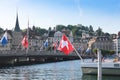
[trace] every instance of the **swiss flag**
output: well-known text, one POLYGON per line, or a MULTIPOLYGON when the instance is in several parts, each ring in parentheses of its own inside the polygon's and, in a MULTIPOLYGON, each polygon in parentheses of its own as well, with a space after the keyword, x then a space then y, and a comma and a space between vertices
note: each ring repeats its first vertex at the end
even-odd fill
POLYGON ((74 49, 73 45, 71 43, 68 38, 67 38, 65 34, 64 35, 63 33, 62 38, 58 47, 58 51, 59 50, 66 54, 67 55, 71 53, 74 49))
POLYGON ((21 43, 22 43, 22 45, 26 48, 28 48, 28 41, 27 36, 24 36, 24 37, 21 43))

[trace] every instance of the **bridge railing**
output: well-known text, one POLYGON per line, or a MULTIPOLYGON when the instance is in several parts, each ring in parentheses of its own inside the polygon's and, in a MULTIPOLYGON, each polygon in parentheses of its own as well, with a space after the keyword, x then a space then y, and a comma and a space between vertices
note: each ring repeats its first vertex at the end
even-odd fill
POLYGON ((3 50, 5 51, 0 51, 0 56, 27 56, 25 55, 30 56, 36 56, 47 55, 51 55, 64 56, 77 56, 75 52, 70 53, 69 55, 65 55, 65 54, 59 51, 35 51, 29 50, 28 52, 25 50, 16 50, 18 51, 12 50, 3 50))

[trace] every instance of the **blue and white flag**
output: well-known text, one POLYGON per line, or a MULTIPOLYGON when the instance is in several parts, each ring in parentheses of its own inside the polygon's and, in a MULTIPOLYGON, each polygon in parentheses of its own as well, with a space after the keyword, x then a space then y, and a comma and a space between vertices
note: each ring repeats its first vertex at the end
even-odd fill
POLYGON ((44 43, 44 47, 48 47, 48 38, 44 43))
POLYGON ((3 46, 5 46, 8 42, 7 35, 7 31, 6 31, 0 41, 3 46))

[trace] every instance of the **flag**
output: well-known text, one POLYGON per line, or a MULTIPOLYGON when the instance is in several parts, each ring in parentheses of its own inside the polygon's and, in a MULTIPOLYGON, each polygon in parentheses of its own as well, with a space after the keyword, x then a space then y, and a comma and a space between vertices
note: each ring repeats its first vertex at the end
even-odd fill
POLYGON ((8 42, 7 35, 7 31, 6 31, 0 41, 4 47, 8 42))
POLYGON ((48 39, 46 39, 46 41, 44 43, 44 47, 48 47, 48 39))
POLYGON ((22 45, 26 48, 28 48, 28 41, 27 36, 24 36, 24 37, 21 43, 22 43, 22 45))
POLYGON ((53 48, 56 49, 58 44, 58 41, 55 41, 53 44, 53 48))
POLYGON ((67 38, 65 34, 64 35, 63 33, 62 38, 58 47, 58 50, 62 51, 63 53, 67 55, 71 53, 74 49, 73 45, 71 43, 68 38, 67 38))

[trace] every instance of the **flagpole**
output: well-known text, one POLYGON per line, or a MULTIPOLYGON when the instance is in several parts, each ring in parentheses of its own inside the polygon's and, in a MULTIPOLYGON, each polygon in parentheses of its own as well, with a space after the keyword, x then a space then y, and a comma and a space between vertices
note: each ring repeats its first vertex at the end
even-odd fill
MULTIPOLYGON (((27 40, 29 40, 29 18, 28 20, 28 24, 27 35, 27 40)), ((26 55, 27 57, 29 47, 29 45, 26 51, 26 55)))
POLYGON ((78 52, 74 46, 74 49, 79 58, 83 61, 82 57, 81 56, 78 52))

